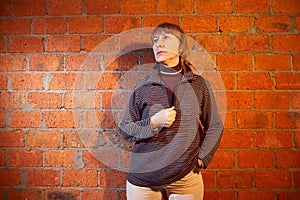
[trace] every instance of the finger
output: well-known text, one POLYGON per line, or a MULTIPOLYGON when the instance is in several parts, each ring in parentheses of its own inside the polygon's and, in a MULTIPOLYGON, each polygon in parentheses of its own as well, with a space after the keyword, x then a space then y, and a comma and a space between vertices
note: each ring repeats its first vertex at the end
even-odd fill
POLYGON ((169 111, 173 111, 175 108, 175 106, 170 107, 172 108, 168 108, 165 110, 169 111))

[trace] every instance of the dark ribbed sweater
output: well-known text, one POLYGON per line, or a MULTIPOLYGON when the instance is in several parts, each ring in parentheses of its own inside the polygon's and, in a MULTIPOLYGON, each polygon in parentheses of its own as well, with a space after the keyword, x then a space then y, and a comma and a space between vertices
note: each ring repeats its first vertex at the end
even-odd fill
POLYGON ((219 116, 213 94, 208 83, 203 77, 193 74, 188 65, 184 67, 184 72, 182 77, 174 89, 175 99, 174 104, 176 112, 176 118, 172 126, 168 128, 161 128, 157 130, 151 129, 150 122, 150 117, 162 109, 169 108, 172 106, 169 101, 167 89, 168 88, 162 80, 158 69, 161 65, 156 65, 150 75, 137 82, 124 114, 124 118, 119 126, 120 132, 127 141, 135 142, 131 156, 131 161, 129 171, 127 177, 129 182, 135 185, 148 187, 159 186, 169 184, 182 178, 194 168, 199 157, 204 163, 204 167, 207 167, 219 145, 223 129, 223 125, 219 116), (203 131, 199 123, 200 121, 203 126, 203 131), (205 134, 200 138, 201 132, 205 134))

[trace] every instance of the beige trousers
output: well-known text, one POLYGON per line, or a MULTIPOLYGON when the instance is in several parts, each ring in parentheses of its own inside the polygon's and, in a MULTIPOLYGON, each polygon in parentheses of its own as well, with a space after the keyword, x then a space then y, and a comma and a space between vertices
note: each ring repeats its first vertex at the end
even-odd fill
POLYGON ((163 198, 163 192, 166 192, 169 200, 203 200, 204 188, 201 172, 198 174, 192 171, 181 179, 173 183, 161 187, 157 187, 153 189, 147 187, 143 187, 137 186, 132 184, 127 181, 126 188, 127 200, 163 200, 161 199, 168 200, 163 198))

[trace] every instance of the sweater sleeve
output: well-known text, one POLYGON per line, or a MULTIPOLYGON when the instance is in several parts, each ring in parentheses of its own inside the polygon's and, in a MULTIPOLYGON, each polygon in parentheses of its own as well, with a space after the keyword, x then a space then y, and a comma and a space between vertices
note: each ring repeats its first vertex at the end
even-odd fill
POLYGON ((211 161, 216 151, 219 146, 220 142, 223 132, 223 124, 218 112, 218 110, 214 96, 214 95, 210 87, 210 85, 208 81, 206 81, 206 88, 204 88, 203 99, 202 112, 200 118, 200 120, 204 128, 204 139, 199 152, 198 157, 200 159, 204 162, 204 166, 202 167, 206 168, 211 161))
POLYGON ((142 97, 143 93, 138 90, 134 90, 134 91, 130 98, 126 108, 125 111, 123 119, 119 125, 119 130, 122 135, 126 141, 132 142, 136 142, 142 140, 144 140, 150 138, 156 134, 158 130, 154 130, 151 128, 150 121, 150 117, 141 116, 141 113, 143 113, 142 107, 140 102, 142 97))

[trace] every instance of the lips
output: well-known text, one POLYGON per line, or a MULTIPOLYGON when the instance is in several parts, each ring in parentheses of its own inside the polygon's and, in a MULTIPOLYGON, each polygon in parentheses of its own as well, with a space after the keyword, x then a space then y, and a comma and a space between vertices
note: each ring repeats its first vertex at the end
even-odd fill
POLYGON ((156 55, 164 54, 162 53, 167 53, 167 51, 158 51, 157 50, 156 55))

